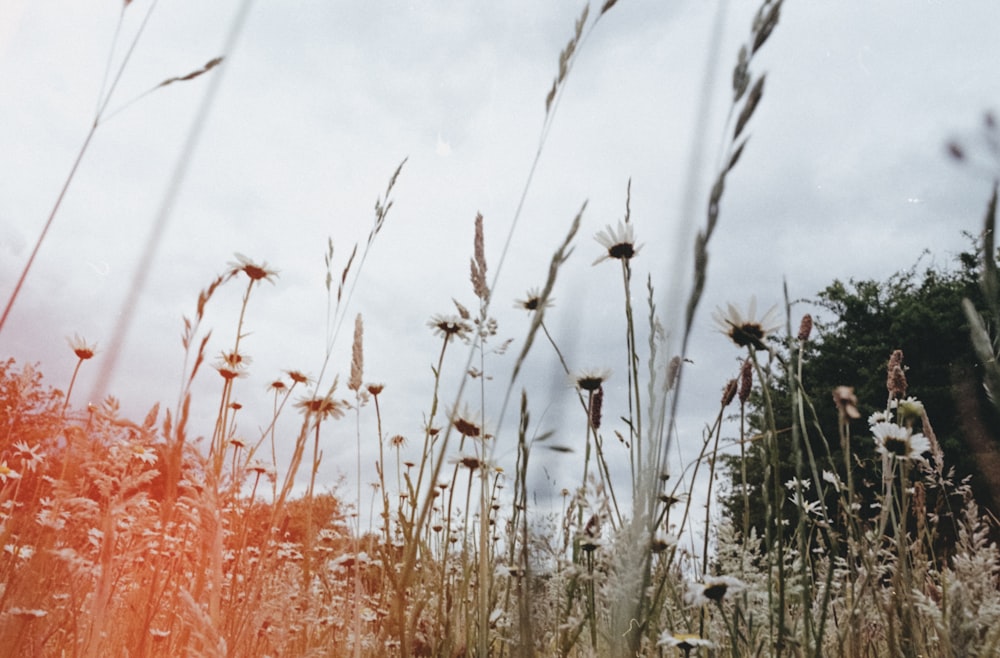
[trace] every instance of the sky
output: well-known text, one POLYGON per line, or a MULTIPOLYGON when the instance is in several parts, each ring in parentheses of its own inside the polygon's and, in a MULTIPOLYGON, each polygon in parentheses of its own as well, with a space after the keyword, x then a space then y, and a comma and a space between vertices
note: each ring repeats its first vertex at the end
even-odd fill
MULTIPOLYGON (((347 283, 354 282, 324 384, 337 372, 346 398, 354 315, 364 317, 365 380, 387 385, 381 399, 386 435, 403 434, 415 452, 429 405, 440 340, 426 326, 432 315, 455 313, 452 300, 476 307, 469 276, 475 216, 484 215, 485 248, 498 336, 514 341, 506 355, 487 354, 486 427, 497 434, 495 459, 513 465, 515 416, 495 417, 530 318, 513 303, 544 282, 551 257, 586 201, 574 252, 561 271, 546 322, 572 368, 609 368, 607 413, 621 415, 625 389, 624 300, 617 262, 592 263, 603 253, 593 234, 623 218, 630 182, 630 215, 641 249, 633 264, 633 303, 645 323, 647 276, 674 350, 689 286, 694 230, 704 225, 707 194, 728 142, 732 70, 758 5, 752 2, 621 0, 595 23, 596 3, 534 166, 546 117, 545 98, 583 2, 236 2, 5 2, 0 9, 0 301, 7 303, 95 117, 96 108, 141 25, 146 21, 0 337, 0 357, 38 364, 50 385, 65 389, 76 362, 65 340, 77 333, 102 350, 82 372, 72 399, 76 406, 114 394, 128 414, 140 417, 156 402, 173 407, 182 381, 181 317, 193 315, 197 294, 240 253, 281 271, 277 280, 252 291, 242 347, 253 359, 248 378, 238 381, 239 431, 254 439, 271 416, 267 385, 288 368, 319 376, 328 334, 324 254, 332 239, 334 277, 340 275, 355 244, 364 245, 389 178, 404 159, 388 218, 362 264, 355 260, 347 283), (136 278, 144 280, 124 342, 110 344, 136 278), (163 81, 190 73, 219 55, 226 61, 208 73, 143 94, 163 81), (101 363, 116 356, 106 388, 95 390, 101 363), (239 10, 250 8, 232 48, 226 46, 239 10)), ((915 263, 948 265, 979 229, 995 167, 957 166, 944 152, 952 138, 975 147, 983 114, 1000 102, 999 6, 993 0, 946 2, 930 0, 802 0, 785 3, 777 28, 750 65, 753 77, 767 73, 762 101, 745 131, 749 144, 727 180, 718 228, 710 241, 706 291, 695 322, 678 421, 678 440, 684 455, 697 448, 726 380, 737 374, 739 353, 712 325, 712 309, 757 298, 760 309, 782 301, 784 284, 793 300, 812 297, 835 279, 882 279, 915 263)), ((552 349, 539 341, 516 390, 527 389, 538 433, 553 430, 573 454, 539 451, 532 483, 542 499, 578 481, 585 422, 552 349)), ((356 426, 350 417, 326 428, 322 481, 355 490, 356 426)), ((224 286, 211 302, 204 326, 212 329, 211 355, 233 346, 243 282, 224 286)), ((206 369, 196 384, 195 431, 210 434, 222 380, 206 369)), ((468 351, 452 349, 443 372, 442 403, 451 409, 468 351)), ((372 413, 361 410, 363 482, 371 481, 376 451, 372 413)), ((288 413, 279 427, 288 447, 299 425, 288 413)), ((797 303, 792 320, 813 308, 797 303)))

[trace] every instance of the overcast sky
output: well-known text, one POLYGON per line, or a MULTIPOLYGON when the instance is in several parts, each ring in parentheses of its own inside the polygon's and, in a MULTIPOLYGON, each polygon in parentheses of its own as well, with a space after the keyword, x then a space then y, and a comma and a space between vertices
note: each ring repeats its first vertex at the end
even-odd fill
MULTIPOLYGON (((241 433, 255 437, 271 409, 265 386, 287 368, 319 375, 326 336, 325 248, 333 238, 335 275, 371 228, 374 204, 399 162, 408 157, 393 195, 394 206, 364 265, 334 352, 332 370, 347 378, 353 316, 364 315, 366 381, 384 382, 385 432, 419 440, 440 342, 425 325, 434 313, 454 313, 451 299, 476 306, 468 276, 476 212, 485 216, 486 254, 492 280, 537 148, 557 61, 583 5, 579 2, 255 2, 234 52, 222 52, 239 2, 177 0, 156 6, 108 105, 111 113, 163 80, 189 73, 224 53, 224 65, 198 79, 169 85, 131 105, 99 127, 0 338, 0 356, 40 364, 50 384, 64 389, 76 362, 64 339, 78 332, 103 351, 82 373, 73 402, 85 403, 103 358, 120 349, 108 391, 136 416, 158 401, 172 406, 180 386, 182 315, 192 316, 198 292, 239 252, 281 271, 276 283, 253 291, 243 349, 254 359, 249 378, 238 382, 241 433), (218 91, 152 261, 138 262, 212 76, 220 76, 218 91), (125 343, 109 345, 129 287, 140 267, 149 274, 125 343)), ((836 278, 884 278, 932 250, 928 263, 946 264, 968 244, 961 231, 978 232, 989 189, 989 174, 956 166, 944 156, 944 144, 955 136, 974 144, 982 114, 1000 101, 1000 7, 994 0, 943 2, 927 0, 835 1, 788 1, 776 31, 755 59, 752 74, 768 73, 763 100, 748 128, 750 144, 728 180, 681 406, 680 440, 696 444, 739 354, 712 327, 711 309, 730 301, 743 305, 754 294, 763 308, 780 301, 785 279, 793 298, 812 296, 836 278)), ((642 250, 634 262, 634 303, 644 319, 645 278, 651 276, 666 326, 676 334, 680 306, 667 307, 687 294, 692 230, 700 225, 729 107, 731 71, 758 5, 740 0, 723 5, 721 39, 711 38, 720 4, 704 1, 622 0, 600 20, 579 51, 493 293, 500 339, 515 339, 509 355, 488 357, 487 396, 500 398, 529 319, 512 305, 530 287, 543 285, 551 256, 584 201, 588 203, 575 251, 560 276, 548 322, 572 366, 612 368, 609 414, 620 415, 625 369, 622 285, 617 263, 590 264, 603 252, 592 236, 624 214, 627 180, 632 180, 631 216, 642 250), (690 171, 702 86, 714 80, 699 171, 690 171), (694 216, 683 216, 685 193, 697 193, 694 216)), ((0 297, 5 305, 94 118, 109 51, 115 72, 151 1, 132 1, 115 41, 121 3, 5 1, 0 10, 0 297)), ((558 411, 576 404, 550 348, 538 342, 526 386, 540 430, 563 431, 564 445, 582 442, 584 421, 558 411)), ((210 308, 211 354, 231 347, 243 282, 220 290, 210 308)), ((353 482, 353 421, 330 424, 323 476, 331 484, 340 472, 353 482)), ((221 380, 209 369, 202 374, 194 432, 210 434, 221 380)), ((539 489, 574 485, 580 452, 545 456, 553 484, 536 474, 539 489)), ((450 407, 467 351, 454 350, 445 368, 444 403, 450 407)), ((509 416, 497 444, 497 459, 512 461, 515 421, 509 416)), ((298 419, 287 413, 286 442, 294 436, 298 419)), ((376 446, 368 440, 362 462, 372 465, 376 446)))

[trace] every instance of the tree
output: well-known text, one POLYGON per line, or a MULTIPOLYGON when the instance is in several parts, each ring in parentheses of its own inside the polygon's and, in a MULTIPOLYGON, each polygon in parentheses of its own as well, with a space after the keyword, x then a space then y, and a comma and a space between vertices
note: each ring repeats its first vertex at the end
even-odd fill
MULTIPOLYGON (((1000 511, 1000 475, 980 472, 978 465, 993 463, 982 456, 999 450, 1000 417, 981 384, 984 368, 969 339, 969 324, 961 305, 965 297, 982 309, 983 293, 980 283, 980 248, 970 253, 959 254, 954 269, 914 266, 883 281, 834 281, 812 302, 826 319, 817 323, 817 332, 803 348, 802 389, 815 408, 815 418, 808 418, 804 430, 820 468, 845 476, 846 469, 838 438, 838 410, 829 397, 836 387, 844 385, 854 387, 861 418, 852 422, 851 460, 854 479, 865 501, 873 503, 878 485, 874 445, 865 419, 873 412, 886 409, 888 401, 886 365, 893 351, 902 350, 909 389, 906 394, 920 399, 927 411, 931 425, 922 428, 925 434, 933 431, 943 450, 947 467, 954 467, 953 483, 971 475, 971 487, 979 504, 995 513, 1000 511)), ((787 481, 796 476, 791 447, 792 405, 786 372, 773 360, 770 371, 774 376, 769 388, 781 450, 780 481, 787 481)), ((763 526, 763 505, 756 495, 765 479, 758 442, 752 442, 747 453, 747 476, 752 502, 749 524, 760 532, 763 526)), ((741 469, 738 458, 728 459, 733 491, 724 502, 728 514, 742 526, 744 500, 741 491, 741 469)), ((750 430, 759 433, 765 429, 762 396, 758 393, 749 399, 750 430)), ((791 342, 772 342, 771 348, 786 363, 796 358, 798 346, 791 342)), ((799 509, 786 499, 780 511, 793 519, 799 509)))

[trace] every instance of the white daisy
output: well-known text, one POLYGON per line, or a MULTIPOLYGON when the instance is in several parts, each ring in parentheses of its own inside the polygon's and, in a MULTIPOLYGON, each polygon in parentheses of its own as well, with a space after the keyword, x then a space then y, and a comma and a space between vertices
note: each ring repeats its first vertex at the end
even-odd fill
POLYGON ((747 589, 745 583, 736 578, 729 576, 706 576, 702 583, 692 583, 687 594, 688 601, 692 606, 704 605, 712 602, 721 603, 728 596, 747 589))
POLYGON ((756 316, 757 308, 756 298, 752 296, 745 314, 739 307, 727 302, 727 308, 725 312, 718 308, 713 313, 713 318, 721 332, 728 336, 737 346, 742 347, 752 346, 757 349, 766 349, 763 342, 766 336, 780 328, 778 306, 774 305, 767 310, 759 320, 756 316))
POLYGON ((712 648, 714 646, 712 642, 706 639, 701 638, 696 634, 675 634, 665 630, 660 636, 657 645, 660 646, 674 647, 688 654, 693 649, 700 647, 712 648))
POLYGON ((632 224, 619 221, 616 229, 609 225, 602 231, 595 235, 595 240, 603 246, 608 252, 594 261, 594 265, 608 259, 615 259, 628 261, 638 253, 642 245, 636 246, 634 232, 632 224))
POLYGON ((591 392, 596 391, 611 375, 611 370, 604 368, 591 368, 578 371, 571 375, 571 383, 581 390, 591 392))
POLYGON ((890 455, 900 459, 916 460, 921 459, 923 453, 930 451, 931 447, 929 439, 921 433, 913 434, 911 429, 887 422, 878 422, 872 428, 872 432, 875 438, 877 451, 883 455, 890 455))

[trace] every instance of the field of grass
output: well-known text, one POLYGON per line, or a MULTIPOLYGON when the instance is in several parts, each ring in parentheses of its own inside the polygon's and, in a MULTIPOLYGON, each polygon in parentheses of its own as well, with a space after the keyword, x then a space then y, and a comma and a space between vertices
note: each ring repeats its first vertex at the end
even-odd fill
MULTIPOLYGON (((242 342, 254 329, 247 310, 260 287, 277 282, 277 272, 266 263, 239 254, 193 298, 192 312, 183 318, 184 384, 175 402, 150 400, 145 418, 128 418, 113 395, 88 406, 74 404, 77 375, 107 356, 82 336, 69 337, 66 355, 76 364, 69 382, 47 381, 32 364, 0 361, 0 646, 10 656, 573 656, 697 656, 986 657, 1000 653, 1000 554, 966 482, 954 482, 930 423, 935 413, 909 394, 903 353, 886 354, 886 398, 858 401, 848 383, 832 392, 803 390, 804 346, 814 339, 812 317, 736 303, 715 311, 719 347, 740 356, 739 374, 726 382, 694 456, 676 465, 678 392, 684 386, 689 338, 705 285, 709 252, 729 174, 738 167, 751 120, 764 106, 764 79, 754 60, 779 24, 781 1, 765 0, 732 68, 732 109, 723 131, 722 155, 694 242, 692 284, 678 310, 680 335, 669 341, 655 281, 633 271, 633 260, 665 245, 644 244, 627 200, 623 218, 589 239, 579 235, 585 203, 552 253, 547 279, 516 302, 531 320, 524 335, 505 341, 498 334, 482 216, 475 221, 468 283, 476 305, 429 316, 426 329, 439 340, 416 438, 386 433, 393 380, 373 382, 365 377, 365 319, 351 308, 351 294, 391 209, 402 162, 377 200, 369 237, 339 267, 330 241, 325 257, 329 324, 353 327, 350 367, 333 374, 332 341, 313 376, 291 369, 270 383, 269 423, 256 434, 237 431, 238 392, 252 362, 242 342), (620 299, 605 301, 621 315, 625 395, 605 402, 608 369, 571 367, 552 324, 560 275, 571 254, 585 244, 622 283, 620 299), (578 423, 545 431, 519 377, 541 350, 557 356, 578 423), (580 473, 555 510, 537 503, 528 478, 542 451, 564 453, 580 473), (356 458, 357 491, 331 490, 318 476, 332 423, 353 428, 354 445, 339 449, 342 463, 356 458), (852 456, 860 442, 876 446, 877 500, 862 499, 852 456), (206 316, 222 295, 238 295, 242 303, 231 327, 206 326, 206 316), (814 453, 817 405, 836 405, 839 435, 818 437, 826 452, 814 453), (487 356, 501 354, 515 365, 497 400, 487 356), (723 455, 760 461, 761 483, 737 467, 728 483, 721 465, 723 455), (495 445, 517 446, 514 466, 500 467, 495 445), (749 526, 751 499, 766 510, 761 534, 749 526), (744 503, 738 519, 722 513, 722 494, 744 503), (379 446, 376 464, 362 464, 362 444, 379 446), (206 426, 191 413, 209 405, 217 411, 206 426), (499 408, 505 424, 488 424, 486 411, 499 408), (211 334, 236 337, 218 351, 211 334), (362 489, 360 474, 373 472, 374 487, 362 489), (781 478, 782 464, 791 461, 796 476, 781 478)), ((577 53, 615 0, 581 14, 558 62, 546 108, 540 153, 577 53)), ((999 309, 969 310, 974 342, 985 363, 996 364, 989 329, 999 309)), ((213 74, 217 60, 170 84, 213 74)), ((998 290, 996 270, 985 266, 985 289, 998 290)), ((0 329, 22 288, 19 283, 9 298, 0 329)))

